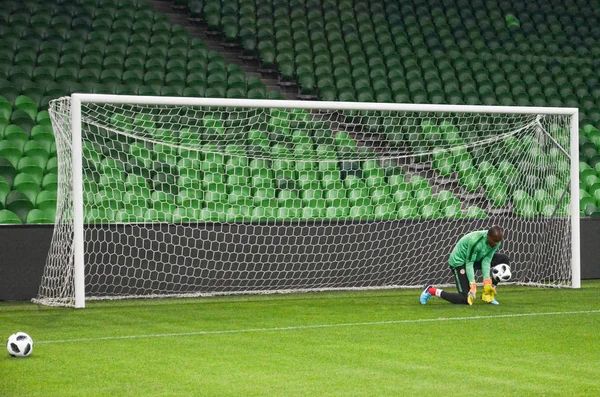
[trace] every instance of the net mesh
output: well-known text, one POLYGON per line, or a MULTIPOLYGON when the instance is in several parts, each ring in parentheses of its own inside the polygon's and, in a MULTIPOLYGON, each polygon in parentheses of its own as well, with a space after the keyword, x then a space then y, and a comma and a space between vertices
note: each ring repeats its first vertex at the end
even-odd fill
MULTIPOLYGON (((83 184, 84 226, 85 277, 86 299, 180 296, 422 286, 426 283, 444 284, 453 283, 446 260, 461 235, 497 224, 506 230, 502 251, 512 259, 513 281, 528 284, 562 286, 571 283, 569 152, 570 117, 535 114, 503 114, 396 111, 354 111, 316 108, 312 109, 153 105, 122 105, 89 103, 82 105, 83 184)), ((70 98, 52 101, 50 112, 56 137, 60 173, 56 227, 37 301, 46 304, 73 305, 73 214, 70 98)))

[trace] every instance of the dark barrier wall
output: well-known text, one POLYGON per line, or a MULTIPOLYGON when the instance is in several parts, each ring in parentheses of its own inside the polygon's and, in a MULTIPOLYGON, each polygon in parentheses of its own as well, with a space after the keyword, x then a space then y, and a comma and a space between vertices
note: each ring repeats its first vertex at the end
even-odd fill
POLYGON ((36 297, 43 272, 46 258, 50 245, 54 225, 35 226, 31 225, 0 225, 0 300, 24 300, 36 297))
MULTIPOLYGON (((0 253, 0 300, 24 300, 33 298, 37 295, 38 289, 51 239, 53 230, 52 226, 19 226, 7 225, 0 227, 0 239, 2 246, 0 253)), ((600 219, 587 219, 581 219, 581 271, 582 279, 600 279, 600 219)), ((336 235, 330 230, 319 230, 322 228, 307 228, 323 234, 336 235)), ((373 226, 375 232, 384 232, 385 223, 373 226)), ((210 229, 197 232, 210 235, 210 229)), ((335 245, 339 248, 344 245, 337 241, 335 245)), ((438 241, 439 244, 444 245, 444 241, 438 241)), ((505 247, 506 251, 510 251, 510 247, 505 247)), ((462 232, 469 231, 468 227, 462 232)), ((244 226, 232 226, 240 228, 244 226)), ((320 238, 326 238, 322 234, 320 238)))

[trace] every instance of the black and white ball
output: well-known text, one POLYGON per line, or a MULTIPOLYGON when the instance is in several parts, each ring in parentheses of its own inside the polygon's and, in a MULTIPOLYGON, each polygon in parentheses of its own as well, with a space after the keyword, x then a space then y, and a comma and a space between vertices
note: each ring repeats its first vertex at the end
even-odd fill
POLYGON ((18 332, 9 336, 7 343, 7 350, 10 355, 14 357, 27 357, 32 354, 33 348, 33 341, 31 337, 27 334, 23 332, 18 332))
POLYGON ((512 275, 510 267, 506 264, 502 263, 497 265, 492 268, 491 272, 493 279, 497 282, 506 282, 510 280, 512 275))

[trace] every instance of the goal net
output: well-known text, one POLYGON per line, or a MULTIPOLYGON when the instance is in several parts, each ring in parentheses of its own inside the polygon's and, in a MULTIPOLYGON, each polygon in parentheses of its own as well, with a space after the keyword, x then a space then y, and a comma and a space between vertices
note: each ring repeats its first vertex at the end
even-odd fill
POLYGON ((76 95, 52 101, 50 111, 56 137, 60 176, 55 231, 36 303, 82 307, 87 299, 110 299, 407 287, 454 283, 447 265, 450 252, 462 234, 499 225, 506 231, 501 251, 510 257, 514 283, 545 286, 579 286, 578 222, 577 157, 577 110, 567 109, 381 104, 76 95))

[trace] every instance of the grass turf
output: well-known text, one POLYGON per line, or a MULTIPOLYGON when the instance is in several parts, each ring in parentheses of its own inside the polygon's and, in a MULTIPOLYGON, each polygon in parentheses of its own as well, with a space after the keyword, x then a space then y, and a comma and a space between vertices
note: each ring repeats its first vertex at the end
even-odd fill
POLYGON ((598 352, 600 348, 600 280, 584 282, 580 290, 500 286, 499 293, 500 306, 485 305, 480 300, 472 307, 458 306, 436 299, 425 306, 418 304, 418 290, 377 291, 217 298, 91 302, 85 310, 39 307, 29 303, 0 303, 0 336, 6 338, 15 331, 29 332, 36 344, 31 358, 15 359, 4 353, 0 356, 0 396, 286 396, 386 396, 491 394, 501 396, 580 396, 600 395, 600 378, 598 374, 598 352))

